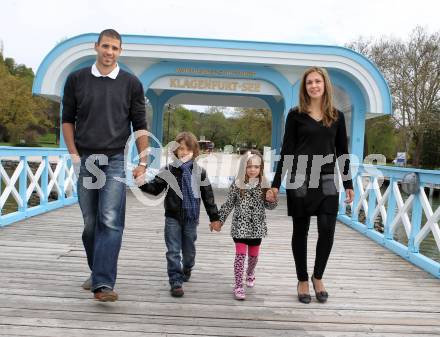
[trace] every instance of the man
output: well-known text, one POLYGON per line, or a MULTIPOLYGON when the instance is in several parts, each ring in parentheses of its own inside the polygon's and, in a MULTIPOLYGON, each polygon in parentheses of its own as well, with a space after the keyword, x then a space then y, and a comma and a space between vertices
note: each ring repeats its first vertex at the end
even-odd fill
POLYGON ((133 174, 135 179, 145 173, 147 159, 145 154, 148 144, 144 93, 141 82, 134 76, 119 68, 117 61, 121 53, 122 38, 117 31, 108 29, 101 32, 95 46, 97 56, 94 65, 74 72, 69 75, 64 88, 62 122, 62 126, 65 142, 74 164, 80 164, 78 183, 78 198, 84 221, 84 229, 82 237, 91 274, 82 287, 93 292, 95 299, 105 302, 118 300, 118 295, 114 290, 117 272, 117 264, 123 233, 125 218, 126 186, 119 178, 125 178, 124 149, 131 132, 130 124, 134 131, 145 130, 143 135, 135 139, 140 158, 139 166, 134 169, 133 174))

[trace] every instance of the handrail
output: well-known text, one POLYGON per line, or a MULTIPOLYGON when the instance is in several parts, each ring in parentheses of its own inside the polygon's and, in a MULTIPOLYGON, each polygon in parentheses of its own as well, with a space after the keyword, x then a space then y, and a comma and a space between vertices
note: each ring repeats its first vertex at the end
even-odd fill
POLYGON ((66 149, 52 148, 34 148, 8 147, 2 146, 0 149, 0 227, 7 225, 25 218, 39 214, 77 202, 76 183, 76 179, 71 161, 66 149), (17 209, 9 213, 5 214, 5 206, 8 200, 16 203, 17 209), (38 195, 38 202, 35 206, 29 203, 30 199, 33 194, 38 195), (53 198, 49 197, 52 194, 53 198))
POLYGON ((353 165, 353 183, 355 191, 355 198, 351 205, 351 215, 344 203, 345 195, 341 193, 338 219, 348 225, 409 261, 422 268, 436 277, 440 279, 440 263, 420 253, 420 243, 426 239, 428 234, 432 233, 438 250, 440 251, 440 231, 439 227, 440 211, 440 205, 435 210, 427 197, 424 186, 435 186, 440 184, 440 171, 393 167, 365 164, 363 165, 353 165), (405 201, 405 196, 401 190, 401 181, 406 173, 417 173, 420 180, 420 186, 418 192, 408 196, 405 201), (394 239, 394 233, 399 226, 403 226, 408 240, 406 245, 394 239), (375 229, 374 224, 380 214, 383 225, 383 233, 375 229), (380 187, 384 180, 389 180, 387 189, 382 193, 380 187), (365 221, 360 221, 359 216, 362 210, 365 216, 365 221))

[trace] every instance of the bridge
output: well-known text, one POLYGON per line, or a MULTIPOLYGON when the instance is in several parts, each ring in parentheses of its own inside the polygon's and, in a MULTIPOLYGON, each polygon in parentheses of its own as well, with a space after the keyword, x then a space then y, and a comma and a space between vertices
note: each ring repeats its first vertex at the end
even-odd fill
MULTIPOLYGON (((296 279, 293 258, 290 250, 291 220, 287 217, 286 202, 282 195, 278 209, 268 212, 269 237, 263 241, 261 258, 257 270, 257 284, 244 302, 235 301, 232 296, 233 268, 233 244, 228 232, 229 223, 221 233, 209 233, 208 220, 203 208, 197 245, 198 249, 196 267, 189 283, 185 284, 185 296, 180 299, 171 298, 168 291, 163 233, 163 206, 146 207, 132 193, 128 193, 126 227, 120 259, 117 289, 121 297, 117 303, 105 304, 94 301, 91 294, 79 287, 89 273, 81 241, 82 219, 77 202, 75 176, 69 158, 63 149, 23 149, 2 147, 0 151, 0 192, 0 267, 1 273, 0 336, 273 336, 438 336, 440 332, 440 302, 439 225, 440 207, 432 208, 423 185, 440 183, 440 172, 418 170, 421 186, 418 193, 406 197, 401 190, 400 180, 409 169, 360 165, 354 178, 356 197, 352 205, 344 207, 342 194, 334 247, 325 276, 326 286, 331 298, 325 305, 314 300, 307 306, 296 300, 296 279), (428 239, 435 245, 435 256, 427 256, 420 249, 428 239), (388 182, 386 190, 378 186, 385 176, 388 182), (400 230, 407 240, 397 240, 395 235, 400 230)), ((317 232, 315 221, 311 227, 309 251, 309 267, 313 262, 317 232)), ((224 200, 225 189, 215 189, 218 204, 224 200)))

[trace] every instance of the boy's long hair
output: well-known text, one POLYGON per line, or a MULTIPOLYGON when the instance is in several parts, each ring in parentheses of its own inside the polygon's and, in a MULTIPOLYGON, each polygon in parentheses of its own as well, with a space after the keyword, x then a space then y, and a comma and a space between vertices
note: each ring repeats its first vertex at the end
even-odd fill
POLYGON ((336 121, 338 117, 337 111, 334 106, 333 101, 333 90, 330 78, 327 72, 324 68, 316 67, 311 67, 305 71, 302 77, 301 82, 299 96, 299 113, 309 113, 309 108, 311 101, 310 97, 307 92, 306 87, 306 82, 307 76, 311 73, 315 72, 319 74, 323 77, 324 85, 324 93, 322 99, 321 106, 323 113, 323 123, 326 127, 330 127, 332 123, 336 121))
MULTIPOLYGON (((180 144, 181 141, 184 141, 186 145, 193 153, 193 155, 192 159, 195 160, 199 155, 200 151, 200 147, 196 137, 193 133, 186 131, 180 133, 176 136, 175 141, 176 142, 180 144)), ((177 159, 177 148, 173 151, 175 156, 177 159)))
POLYGON ((258 178, 259 185, 260 185, 263 192, 263 199, 265 199, 265 195, 270 186, 267 180, 264 175, 264 162, 263 157, 258 150, 249 150, 243 154, 240 160, 240 164, 238 173, 235 179, 235 185, 239 188, 240 192, 240 196, 243 197, 246 189, 249 189, 245 185, 249 182, 249 178, 246 173, 247 164, 251 158, 257 156, 260 160, 261 165, 260 168, 260 172, 258 178))

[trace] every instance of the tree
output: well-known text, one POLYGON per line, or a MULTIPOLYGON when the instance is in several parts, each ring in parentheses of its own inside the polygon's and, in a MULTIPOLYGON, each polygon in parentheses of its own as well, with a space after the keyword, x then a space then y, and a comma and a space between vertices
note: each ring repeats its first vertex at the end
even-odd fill
POLYGON ((218 107, 210 107, 207 112, 200 115, 200 126, 199 136, 203 135, 208 140, 214 142, 216 148, 223 148, 227 144, 231 144, 231 121, 226 118, 224 114, 223 109, 218 107))
POLYGON ((392 159, 396 156, 397 138, 395 134, 396 132, 391 116, 383 116, 377 118, 366 120, 366 130, 368 142, 368 154, 380 154, 384 155, 387 159, 392 159))
POLYGON ((422 147, 422 151, 421 162, 423 167, 434 169, 440 169, 440 105, 433 110, 437 115, 436 119, 432 119, 432 127, 426 129, 424 134, 422 147))
POLYGON ((408 153, 412 152, 412 161, 414 166, 419 166, 421 162, 422 149, 426 130, 432 128, 432 121, 439 118, 438 113, 434 109, 440 102, 440 32, 429 34, 421 27, 416 27, 410 35, 407 41, 391 38, 383 38, 376 40, 361 38, 348 44, 348 47, 365 55, 377 64, 389 84, 393 100, 394 110, 393 119, 397 127, 402 129, 405 134, 405 151, 408 153))
POLYGON ((47 132, 47 128, 53 125, 52 121, 48 120, 48 110, 51 106, 46 99, 32 96, 31 89, 34 75, 32 70, 23 65, 16 65, 12 58, 4 58, 0 53, 0 124, 1 126, 0 131, 1 141, 7 141, 18 142, 23 138, 28 144, 33 143, 39 134, 47 132))
POLYGON ((174 139, 179 132, 184 131, 189 131, 195 134, 199 140, 202 135, 208 140, 212 141, 217 149, 222 149, 225 145, 229 144, 242 146, 244 144, 249 147, 254 146, 261 150, 266 145, 270 145, 271 135, 271 114, 270 110, 264 109, 238 109, 236 115, 227 119, 224 113, 224 109, 220 107, 209 107, 205 112, 191 111, 181 106, 171 106, 166 108, 164 116, 164 145, 174 139))
POLYGON ((246 108, 242 108, 238 109, 239 115, 239 122, 238 120, 240 136, 239 139, 241 143, 247 143, 248 147, 255 146, 256 148, 261 150, 265 146, 271 145, 272 117, 270 109, 246 108))
POLYGON ((163 125, 164 129, 164 135, 163 139, 164 145, 168 144, 170 141, 174 140, 178 133, 185 131, 189 131, 193 133, 197 136, 198 134, 197 129, 198 124, 199 112, 191 111, 182 106, 178 105, 167 105, 165 108, 164 117, 164 121, 163 125))

